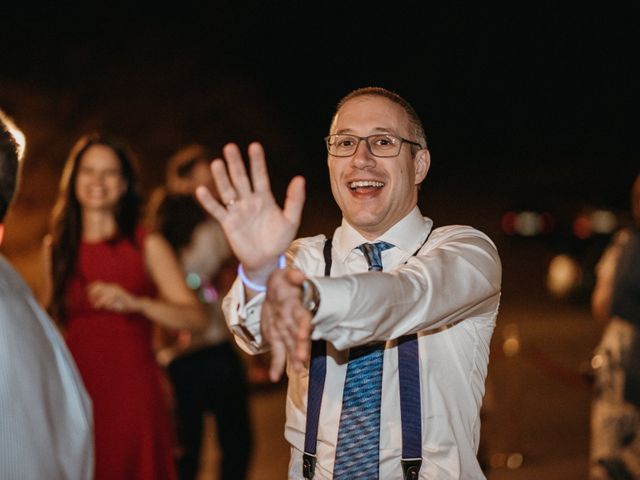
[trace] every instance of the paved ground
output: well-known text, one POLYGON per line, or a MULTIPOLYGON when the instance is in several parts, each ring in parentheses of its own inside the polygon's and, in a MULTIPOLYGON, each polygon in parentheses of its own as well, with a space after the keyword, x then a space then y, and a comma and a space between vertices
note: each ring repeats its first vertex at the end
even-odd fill
POLYGON ((526 312, 506 307, 501 315, 502 328, 497 331, 488 380, 488 410, 483 427, 483 438, 489 461, 498 467, 490 470, 488 476, 490 480, 512 479, 517 480, 541 479, 580 480, 587 478, 587 455, 588 451, 590 390, 588 384, 579 373, 584 361, 588 359, 591 347, 597 340, 597 334, 587 313, 581 309, 559 308, 550 311, 545 307, 529 307, 526 312), (515 325, 521 340, 521 350, 516 356, 508 357, 500 350, 506 336, 512 334, 515 325), (505 466, 505 454, 521 453, 523 460, 521 467, 513 470, 505 466))

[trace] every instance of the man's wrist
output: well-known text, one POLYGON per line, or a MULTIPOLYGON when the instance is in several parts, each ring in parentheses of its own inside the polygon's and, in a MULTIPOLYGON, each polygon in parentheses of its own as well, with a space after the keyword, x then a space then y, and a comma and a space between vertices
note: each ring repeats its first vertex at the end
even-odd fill
POLYGON ((260 271, 255 271, 248 274, 244 269, 242 263, 239 263, 237 273, 245 287, 257 292, 262 292, 266 291, 266 283, 269 276, 275 269, 282 269, 286 267, 286 260, 284 254, 281 254, 278 258, 276 263, 268 265, 260 271))
POLYGON ((302 301, 304 308, 308 310, 311 314, 313 318, 318 310, 320 303, 320 295, 319 291, 314 283, 308 279, 305 279, 302 284, 302 301))

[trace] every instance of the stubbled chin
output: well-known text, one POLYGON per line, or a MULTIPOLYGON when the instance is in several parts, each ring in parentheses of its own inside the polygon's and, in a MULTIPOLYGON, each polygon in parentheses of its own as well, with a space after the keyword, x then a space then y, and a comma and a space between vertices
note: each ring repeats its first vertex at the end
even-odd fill
POLYGON ((379 204, 368 203, 366 202, 352 202, 347 208, 344 213, 348 221, 355 227, 375 226, 380 222, 383 214, 379 204))

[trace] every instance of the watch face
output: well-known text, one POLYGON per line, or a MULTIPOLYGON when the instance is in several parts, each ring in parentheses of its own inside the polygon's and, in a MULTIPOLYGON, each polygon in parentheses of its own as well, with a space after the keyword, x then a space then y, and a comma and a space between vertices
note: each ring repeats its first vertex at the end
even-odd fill
POLYGON ((308 280, 305 280, 302 285, 303 291, 303 296, 302 301, 305 308, 313 314, 315 314, 318 308, 318 304, 317 291, 314 284, 308 280))

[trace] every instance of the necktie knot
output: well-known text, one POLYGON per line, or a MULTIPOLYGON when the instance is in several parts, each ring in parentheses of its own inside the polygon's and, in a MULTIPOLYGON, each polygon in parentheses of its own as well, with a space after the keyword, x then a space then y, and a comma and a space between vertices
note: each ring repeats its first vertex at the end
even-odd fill
POLYGON ((374 243, 364 243, 358 246, 357 248, 362 251, 366 259, 369 266, 369 271, 382 271, 383 267, 382 264, 381 253, 385 250, 393 247, 393 245, 383 241, 381 241, 374 243))

